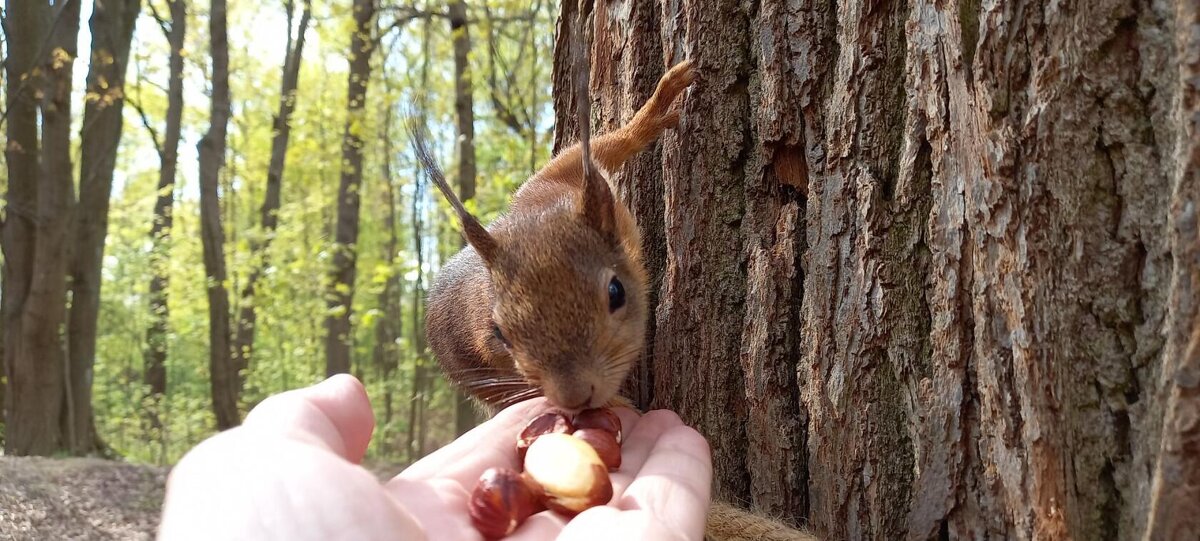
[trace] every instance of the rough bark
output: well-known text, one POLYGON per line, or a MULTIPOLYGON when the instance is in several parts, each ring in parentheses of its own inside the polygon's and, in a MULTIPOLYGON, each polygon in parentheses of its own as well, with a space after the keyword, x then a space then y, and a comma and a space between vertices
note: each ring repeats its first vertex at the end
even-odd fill
MULTIPOLYGON (((4 426, 7 407, 6 397, 7 379, 5 348, 4 347, 6 333, 3 326, 5 322, 2 300, 4 294, 5 272, 5 265, 0 265, 0 426, 4 426)), ((4 228, 5 220, 0 217, 0 255, 4 249, 4 228)), ((7 79, 6 74, 0 69, 0 85, 6 84, 7 79)), ((3 430, 0 428, 0 449, 4 446, 3 430)), ((0 44, 0 56, 7 58, 3 44, 0 44)), ((2 26, 4 18, 0 17, 0 32, 4 31, 2 26)), ((8 105, 5 101, 6 112, 8 105)))
MULTIPOLYGON (((278 225, 278 213, 281 203, 282 178, 285 165, 291 126, 291 117, 295 108, 299 73, 302 60, 307 28, 311 19, 311 0, 305 0, 296 35, 293 41, 290 23, 294 7, 289 3, 288 45, 283 65, 279 110, 274 119, 272 143, 267 175, 267 184, 260 215, 260 230, 250 243, 251 253, 258 257, 258 262, 248 276, 241 292, 239 313, 233 345, 233 364, 241 375, 248 369, 254 342, 256 319, 256 306, 255 294, 258 281, 269 263, 267 253, 278 225)), ((237 385, 239 394, 245 379, 239 375, 237 385)))
MULTIPOLYGON (((1158 457, 1150 489, 1150 506, 1146 532, 1149 539, 1186 539, 1200 537, 1200 513, 1196 512, 1200 498, 1200 402, 1200 65, 1200 9, 1195 2, 1180 1, 1176 5, 1174 38, 1179 60, 1176 132, 1167 142, 1171 165, 1165 167, 1172 193, 1165 236, 1176 263, 1170 275, 1162 372, 1158 381, 1160 396, 1165 397, 1162 435, 1157 449, 1158 457)), ((1168 71, 1167 78, 1176 75, 1168 71)))
POLYGON ((223 430, 240 424, 237 385, 238 374, 232 358, 230 327, 230 308, 224 247, 225 242, 218 188, 226 159, 227 130, 231 110, 229 80, 229 56, 225 0, 212 0, 209 18, 212 65, 212 91, 209 129, 198 144, 200 194, 201 232, 209 312, 210 375, 213 407, 218 429, 223 430))
POLYGON ((48 455, 70 447, 71 396, 67 391, 66 352, 61 330, 66 324, 67 281, 70 214, 74 205, 74 178, 71 157, 71 108, 72 68, 76 57, 80 9, 80 0, 66 0, 58 3, 8 2, 6 10, 7 69, 7 133, 8 189, 3 244, 5 269, 3 299, 4 362, 8 384, 6 395, 6 453, 16 455, 48 455))
POLYGON ((326 319, 326 370, 328 375, 349 372, 350 366, 352 300, 356 274, 356 246, 359 227, 360 189, 362 178, 363 153, 362 126, 367 89, 370 76, 370 58, 376 44, 373 35, 376 0, 355 0, 353 4, 354 26, 348 58, 350 66, 348 80, 347 117, 342 146, 342 171, 338 194, 333 266, 328 297, 328 315, 326 319))
MULTIPOLYGON (((170 49, 167 97, 168 101, 163 139, 159 145, 160 171, 150 233, 152 278, 149 285, 150 313, 152 321, 147 330, 147 350, 144 365, 144 379, 150 396, 156 403, 165 395, 167 388, 166 360, 167 356, 167 336, 169 320, 169 308, 166 296, 169 279, 166 248, 169 243, 173 221, 173 208, 177 167, 178 147, 181 137, 183 105, 183 51, 186 34, 187 12, 187 0, 171 0, 168 4, 170 21, 160 21, 170 49)), ((158 427, 157 411, 151 411, 151 423, 158 427)))
MULTIPOLYGON (((632 115, 663 68, 687 57, 699 65, 700 79, 685 98, 680 129, 664 138, 661 155, 648 153, 619 173, 617 185, 643 226, 651 271, 662 275, 650 362, 634 377, 640 403, 674 408, 713 443, 717 496, 810 528, 827 538, 1195 539, 1200 478, 1198 321, 1197 174, 1198 78, 1197 12, 1194 1, 1105 0, 1077 5, 1015 1, 726 3, 681 0, 636 3, 625 9, 595 4, 592 79, 602 127, 614 127, 632 115)), ((557 149, 573 138, 570 92, 556 91, 557 149)), ((554 85, 567 89, 566 33, 560 24, 554 85)), ((573 18, 574 2, 565 2, 563 19, 573 18)))
MULTIPOLYGON (((456 136, 458 160, 457 175, 459 195, 460 200, 465 203, 475 197, 477 173, 474 132, 473 81, 469 61, 471 46, 470 35, 467 20, 466 4, 464 0, 457 0, 449 4, 448 11, 454 54, 456 136)), ((456 434, 461 435, 478 424, 477 411, 468 397, 461 392, 455 391, 455 408, 456 434)), ((466 242, 460 238, 460 248, 466 242)))
POLYGON ((135 24, 140 8, 140 0, 111 0, 94 4, 90 25, 92 42, 81 135, 81 167, 79 199, 74 216, 71 248, 70 279, 71 298, 68 331, 68 349, 69 390, 74 408, 69 419, 69 447, 75 455, 99 450, 92 409, 92 375, 96 351, 97 325, 100 303, 101 269, 108 222, 108 211, 117 151, 122 135, 125 94, 125 76, 135 24))

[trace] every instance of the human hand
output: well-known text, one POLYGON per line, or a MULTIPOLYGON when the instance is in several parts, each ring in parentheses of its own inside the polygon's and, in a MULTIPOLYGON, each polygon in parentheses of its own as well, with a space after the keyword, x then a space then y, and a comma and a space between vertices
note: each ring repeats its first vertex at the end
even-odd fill
MULTIPOLYGON (((250 412, 243 425, 210 438, 188 453, 171 472, 158 539, 289 539, 421 539, 480 540, 467 512, 467 500, 482 471, 494 466, 519 468, 513 444, 527 420, 551 408, 543 398, 519 403, 383 483, 360 465, 374 428, 373 414, 362 384, 343 374, 311 387, 272 396, 250 412)), ((708 509, 712 469, 708 443, 670 411, 657 411, 641 416, 629 409, 616 409, 625 433, 621 468, 611 474, 615 494, 609 505, 587 510, 569 521, 547 510, 531 517, 509 539, 702 539, 708 509)))

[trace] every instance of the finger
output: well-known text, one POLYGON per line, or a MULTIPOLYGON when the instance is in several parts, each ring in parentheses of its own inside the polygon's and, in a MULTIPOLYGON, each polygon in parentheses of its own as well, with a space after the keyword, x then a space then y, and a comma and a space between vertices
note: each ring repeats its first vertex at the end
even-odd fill
POLYGON ((423 531, 433 535, 429 538, 448 541, 469 540, 477 540, 479 536, 471 522, 467 512, 469 494, 456 482, 449 480, 413 481, 401 479, 394 479, 385 486, 387 493, 419 522, 423 531), (450 512, 446 510, 462 510, 458 512, 450 512))
POLYGON ((518 433, 532 417, 550 409, 549 403, 542 397, 511 406, 443 448, 418 461, 399 474, 397 478, 417 481, 438 478, 448 478, 456 481, 467 490, 471 490, 483 471, 491 467, 519 468, 515 446, 518 433))
POLYGON ((658 541, 664 541, 700 538, 688 538, 681 532, 672 530, 649 512, 637 510, 629 511, 622 511, 612 507, 605 506, 591 509, 579 515, 566 524, 556 539, 560 541, 582 541, 620 539, 652 539, 658 541))
MULTIPOLYGON (((613 483, 614 497, 613 501, 618 501, 628 486, 638 474, 658 439, 671 428, 684 425, 677 414, 668 410, 655 410, 644 415, 634 421, 632 430, 627 431, 622 446, 622 466, 610 475, 613 483)), ((626 419, 622 417, 623 427, 626 419)))
POLYGON ((202 539, 241 539, 302 541, 332 539, 381 539, 381 532, 387 532, 387 538, 420 538, 422 529, 414 517, 386 497, 376 478, 368 472, 319 446, 291 439, 274 437, 239 427, 218 434, 189 451, 172 470, 168 477, 158 538, 163 541, 202 539))
POLYGON ((609 473, 613 488, 613 501, 620 496, 624 489, 633 479, 638 469, 631 467, 626 463, 624 456, 624 445, 629 439, 637 424, 640 420, 641 415, 633 409, 621 407, 611 409, 617 415, 621 423, 622 443, 622 466, 617 470, 609 473))
POLYGON ((616 505, 622 509, 635 509, 648 511, 671 531, 681 532, 688 539, 700 539, 703 535, 709 505, 712 474, 711 452, 708 442, 695 430, 686 426, 677 426, 670 429, 659 438, 635 479, 628 487, 616 505))
POLYGON ((567 523, 565 518, 551 511, 543 511, 529 517, 514 533, 505 539, 509 541, 539 541, 557 538, 559 534, 567 523))
POLYGON ((636 411, 630 408, 624 407, 610 408, 618 417, 621 422, 621 429, 623 440, 627 439, 640 419, 641 415, 636 411))
POLYGON ((371 405, 361 382, 347 374, 338 374, 316 385, 271 396, 262 402, 247 415, 243 426, 261 435, 275 435, 324 447, 351 462, 358 464, 366 452, 375 424, 371 405))

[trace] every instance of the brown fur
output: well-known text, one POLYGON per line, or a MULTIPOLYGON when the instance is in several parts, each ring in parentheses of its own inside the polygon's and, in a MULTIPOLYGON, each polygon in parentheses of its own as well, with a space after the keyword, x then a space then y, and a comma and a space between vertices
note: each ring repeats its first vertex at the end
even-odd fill
MULTIPOLYGON (((584 176, 582 149, 578 143, 556 156, 517 191, 509 211, 486 228, 491 240, 468 234, 470 245, 446 264, 430 291, 427 310, 427 332, 431 346, 448 378, 493 409, 541 392, 563 409, 603 406, 618 401, 617 392, 644 345, 648 313, 646 283, 640 237, 634 218, 625 204, 616 204, 605 174, 593 176, 605 185, 590 185, 584 176), (608 283, 614 273, 624 286, 626 305, 610 315, 608 308, 608 283), (492 332, 493 320, 513 347, 509 351, 492 332), (487 261, 480 257, 477 245, 486 247, 487 261)), ((590 141, 592 158, 602 171, 614 171, 678 123, 679 115, 671 105, 696 76, 686 61, 669 70, 660 81, 655 93, 627 125, 590 141)))

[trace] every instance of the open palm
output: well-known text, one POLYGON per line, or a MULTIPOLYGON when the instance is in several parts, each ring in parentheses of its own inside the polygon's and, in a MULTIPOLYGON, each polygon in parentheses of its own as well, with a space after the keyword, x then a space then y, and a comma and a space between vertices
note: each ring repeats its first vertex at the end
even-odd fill
MULTIPOLYGON (((528 420, 551 407, 541 398, 517 404, 383 483, 359 465, 374 429, 374 418, 364 389, 355 378, 343 374, 315 386, 271 397, 252 410, 243 425, 212 437, 187 454, 170 474, 159 539, 418 539, 481 540, 469 520, 466 500, 482 472, 491 466, 519 467, 513 447, 518 432, 528 420)), ((617 409, 626 436, 622 450, 622 467, 611 475, 615 493, 609 505, 591 509, 569 520, 548 511, 533 515, 510 539, 702 539, 709 500, 712 460, 706 441, 669 411, 657 411, 641 416, 629 409, 617 409)))

